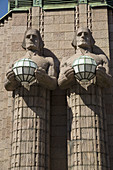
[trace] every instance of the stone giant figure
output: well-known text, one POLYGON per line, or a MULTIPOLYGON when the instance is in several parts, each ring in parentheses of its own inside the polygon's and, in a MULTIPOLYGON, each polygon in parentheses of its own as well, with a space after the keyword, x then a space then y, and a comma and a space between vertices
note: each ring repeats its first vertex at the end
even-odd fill
MULTIPOLYGON (((44 87, 51 90, 55 89, 57 84, 56 75, 55 65, 54 61, 52 57, 48 57, 42 56, 42 52, 43 50, 44 44, 41 38, 39 31, 35 29, 28 29, 25 34, 25 36, 23 41, 22 46, 26 51, 26 53, 24 57, 21 58, 29 58, 31 59, 37 64, 38 68, 35 73, 35 77, 36 77, 38 83, 44 87)), ((12 69, 13 64, 9 70, 8 69, 7 75, 6 73, 7 79, 5 85, 5 87, 8 91, 13 90, 20 85, 18 81, 16 81, 14 73, 12 69)))
POLYGON ((59 82, 59 86, 63 89, 66 89, 75 82, 74 71, 72 67, 74 60, 81 56, 86 55, 91 57, 96 61, 97 65, 96 71, 97 77, 97 83, 101 86, 109 86, 110 81, 111 82, 109 78, 112 77, 109 74, 109 69, 108 65, 109 63, 107 57, 104 55, 103 54, 97 55, 92 52, 93 51, 93 47, 95 43, 95 40, 93 38, 91 33, 89 29, 81 27, 76 31, 72 44, 72 45, 75 49, 76 53, 72 56, 67 59, 64 58, 61 63, 60 70, 59 82))
POLYGON ((50 108, 50 91, 56 88, 57 84, 55 64, 52 57, 47 57, 43 56, 43 50, 44 44, 41 38, 39 31, 35 29, 28 29, 25 34, 22 46, 26 51, 25 56, 21 58, 27 58, 31 59, 36 63, 38 67, 35 71, 35 75, 36 81, 31 86, 29 91, 22 86, 20 82, 16 80, 11 66, 6 75, 7 79, 5 85, 6 90, 13 91, 14 95, 13 118, 12 136, 11 155, 11 163, 10 168, 13 169, 17 168, 21 169, 40 169, 42 170, 49 169, 49 159, 50 155, 49 150, 49 130, 50 108))
POLYGON ((67 102, 68 106, 67 111, 67 128, 68 132, 67 137, 67 151, 68 165, 68 169, 77 169, 81 170, 84 169, 91 170, 98 169, 102 170, 104 169, 109 170, 109 162, 107 144, 106 115, 105 110, 105 106, 103 96, 103 88, 111 85, 111 77, 109 74, 109 64, 108 60, 106 56, 102 54, 96 55, 93 51, 94 44, 95 42, 89 29, 80 27, 76 32, 72 45, 75 49, 76 53, 72 56, 68 57, 68 59, 64 58, 61 63, 60 69, 60 73, 58 81, 59 86, 63 89, 67 89, 67 102), (96 70, 96 77, 88 83, 81 82, 76 79, 74 75, 74 71, 72 67, 74 60, 81 56, 87 56, 91 57, 95 60, 97 65, 96 70))

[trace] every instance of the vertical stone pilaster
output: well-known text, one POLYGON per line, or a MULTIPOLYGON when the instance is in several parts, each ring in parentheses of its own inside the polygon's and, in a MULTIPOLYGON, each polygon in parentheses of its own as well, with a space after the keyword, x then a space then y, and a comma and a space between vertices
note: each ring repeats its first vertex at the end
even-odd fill
POLYGON ((79 27, 79 8, 80 7, 76 6, 75 15, 75 29, 76 31, 79 27))
POLYGON ((88 24, 88 28, 91 32, 92 30, 92 12, 91 7, 92 6, 88 5, 88 15, 86 16, 88 16, 87 20, 88 24))
POLYGON ((29 9, 27 24, 27 27, 30 28, 32 24, 32 8, 29 9))
POLYGON ((49 168, 49 126, 50 102, 49 91, 44 88, 41 87, 36 84, 36 85, 31 86, 31 87, 30 91, 28 91, 22 87, 15 91, 14 103, 13 118, 12 142, 11 166, 11 169, 14 169, 19 168, 20 170, 27 169, 35 169, 48 170, 49 168))
POLYGON ((110 55, 110 48, 109 35, 108 20, 108 11, 107 7, 101 8, 97 7, 99 8, 92 8, 92 32, 93 38, 94 38, 96 43, 95 44, 93 51, 99 54, 100 53, 102 53, 102 51, 105 53, 109 60, 110 58, 109 59, 110 55))
POLYGON ((40 8, 40 27, 39 28, 42 39, 43 41, 44 39, 44 13, 42 8, 40 8))
POLYGON ((76 6, 75 19, 75 30, 76 30, 80 27, 86 27, 90 29, 91 31, 92 29, 92 13, 90 5, 89 6, 86 2, 85 4, 79 4, 79 6, 76 6))
MULTIPOLYGON (((44 16, 43 9, 40 7, 32 7, 31 11, 32 10, 31 14, 32 12, 31 26, 34 30, 35 29, 39 30, 43 41, 44 39, 44 16)), ((42 52, 43 54, 43 51, 42 52)))
POLYGON ((39 31, 40 27, 40 22, 41 8, 39 7, 32 7, 32 28, 34 29, 38 29, 39 31))
POLYGON ((78 84, 77 84, 67 91, 67 97, 68 106, 67 110, 68 114, 67 119, 68 142, 67 140, 68 148, 68 169, 71 170, 85 170, 83 169, 92 170, 104 170, 102 169, 108 170, 110 169, 109 165, 108 150, 107 146, 108 144, 107 137, 106 116, 105 109, 103 101, 103 93, 101 88, 95 85, 90 85, 87 90, 85 88, 78 84))
POLYGON ((87 3, 83 4, 79 4, 79 27, 87 27, 88 25, 88 7, 87 3))

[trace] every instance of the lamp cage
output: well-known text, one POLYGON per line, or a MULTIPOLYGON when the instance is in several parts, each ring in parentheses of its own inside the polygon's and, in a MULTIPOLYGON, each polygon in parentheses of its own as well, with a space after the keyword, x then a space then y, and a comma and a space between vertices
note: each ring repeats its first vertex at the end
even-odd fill
POLYGON ((96 63, 94 59, 92 57, 88 56, 80 56, 79 58, 75 60, 72 66, 75 72, 75 77, 79 80, 85 82, 89 81, 95 77, 96 69, 97 64, 96 63))
POLYGON ((13 67, 13 70, 15 74, 16 80, 22 83, 31 83, 35 78, 34 71, 38 68, 36 63, 30 59, 26 58, 24 58, 20 60, 15 63, 13 67))

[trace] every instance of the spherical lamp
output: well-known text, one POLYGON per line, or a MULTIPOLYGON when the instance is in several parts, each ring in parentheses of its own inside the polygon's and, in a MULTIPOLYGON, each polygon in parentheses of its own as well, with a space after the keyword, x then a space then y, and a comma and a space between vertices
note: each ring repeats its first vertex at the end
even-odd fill
POLYGON ((32 60, 27 58, 24 58, 20 60, 15 63, 13 67, 13 70, 15 74, 16 80, 17 80, 23 84, 30 83, 35 79, 34 72, 37 68, 37 64, 33 61, 32 60))
POLYGON ((85 82, 89 81, 95 77, 96 67, 97 65, 95 61, 92 57, 86 56, 80 56, 79 58, 75 60, 72 66, 75 72, 75 77, 79 80, 85 82))

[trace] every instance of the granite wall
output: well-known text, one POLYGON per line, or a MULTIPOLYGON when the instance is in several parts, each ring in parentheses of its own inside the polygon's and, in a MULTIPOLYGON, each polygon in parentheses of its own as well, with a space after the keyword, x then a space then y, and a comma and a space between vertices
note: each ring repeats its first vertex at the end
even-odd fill
MULTIPOLYGON (((24 35, 26 29, 31 26, 40 30, 45 45, 44 54, 48 56, 53 56, 57 64, 57 71, 59 71, 59 64, 62 58, 70 56, 74 54, 74 50, 71 44, 73 38, 74 32, 79 26, 87 26, 92 30, 93 36, 96 42, 94 50, 97 53, 101 52, 106 54, 110 60, 110 72, 113 76, 113 14, 112 9, 105 7, 92 8, 84 6, 80 6, 73 9, 49 10, 43 11, 38 7, 34 7, 28 11, 19 11, 11 12, 1 21, 0 28, 0 88, 0 153, 0 164, 1 170, 5 170, 10 168, 11 142, 12 122, 13 100, 13 92, 7 92, 4 87, 5 75, 8 69, 10 63, 14 63, 14 61, 23 57, 25 53, 21 46, 24 35)), ((66 109, 67 105, 66 100, 66 92, 57 88, 56 90, 51 92, 51 98, 50 135, 50 164, 51 170, 67 170, 67 139, 67 116, 66 109)), ((107 122, 108 130, 109 152, 111 168, 113 165, 113 120, 112 122, 113 114, 112 116, 113 108, 113 87, 106 90, 105 100, 106 102, 107 122)))

